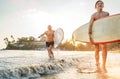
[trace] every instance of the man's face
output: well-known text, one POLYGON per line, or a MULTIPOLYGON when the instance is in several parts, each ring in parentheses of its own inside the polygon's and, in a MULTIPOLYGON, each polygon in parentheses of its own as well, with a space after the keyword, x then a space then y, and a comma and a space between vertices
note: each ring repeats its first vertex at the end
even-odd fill
POLYGON ((52 29, 50 25, 48 26, 48 30, 51 30, 52 29))
POLYGON ((96 5, 96 9, 102 9, 104 7, 104 3, 100 1, 100 3, 99 1, 96 5))

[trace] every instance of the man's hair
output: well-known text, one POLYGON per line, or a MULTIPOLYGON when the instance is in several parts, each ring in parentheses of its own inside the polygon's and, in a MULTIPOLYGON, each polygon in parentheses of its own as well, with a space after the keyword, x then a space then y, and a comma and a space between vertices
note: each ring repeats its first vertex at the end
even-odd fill
POLYGON ((48 25, 48 28, 52 29, 52 26, 50 25, 48 25))
POLYGON ((105 3, 101 0, 97 0, 99 1, 96 1, 95 5, 95 9, 98 2, 102 2, 103 4, 105 3))

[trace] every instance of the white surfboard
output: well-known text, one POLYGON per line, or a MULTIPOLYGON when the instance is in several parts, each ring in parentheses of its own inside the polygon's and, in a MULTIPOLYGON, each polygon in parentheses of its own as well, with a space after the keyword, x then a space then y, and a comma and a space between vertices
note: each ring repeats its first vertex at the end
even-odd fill
POLYGON ((62 28, 57 28, 59 29, 55 30, 54 35, 54 48, 57 48, 60 44, 64 38, 64 32, 62 28))
MULTIPOLYGON (((109 43, 116 42, 120 41, 120 14, 116 14, 116 15, 109 16, 105 18, 100 19, 94 22, 92 29, 92 37, 94 41, 94 43, 109 43)), ((81 26, 74 31, 73 34, 73 38, 74 40, 88 43, 90 42, 88 33, 89 23, 86 24, 82 26, 81 26)))

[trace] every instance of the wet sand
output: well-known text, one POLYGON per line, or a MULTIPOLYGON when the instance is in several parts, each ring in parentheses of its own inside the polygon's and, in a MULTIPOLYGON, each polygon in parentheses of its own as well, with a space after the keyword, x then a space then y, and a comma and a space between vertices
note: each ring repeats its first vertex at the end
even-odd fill
POLYGON ((120 74, 119 76, 120 72, 120 55, 119 53, 111 52, 108 53, 107 66, 107 71, 109 72, 105 73, 100 72, 102 73, 93 72, 95 71, 95 63, 94 59, 93 55, 94 57, 94 52, 88 53, 90 52, 82 52, 85 53, 85 56, 79 60, 79 58, 76 58, 80 61, 76 63, 74 63, 74 65, 69 68, 68 68, 61 72, 57 74, 51 75, 46 75, 40 78, 36 78, 39 79, 120 79, 120 74))
POLYGON ((47 53, 47 51, 23 51, 7 50, 3 50, 5 51, 0 51, 0 79, 120 79, 119 72, 120 74, 120 54, 115 52, 108 52, 107 65, 107 69, 108 73, 97 73, 93 71, 95 71, 95 67, 94 52, 80 51, 60 51, 58 50, 54 51, 55 55, 55 59, 53 60, 49 60, 47 53))

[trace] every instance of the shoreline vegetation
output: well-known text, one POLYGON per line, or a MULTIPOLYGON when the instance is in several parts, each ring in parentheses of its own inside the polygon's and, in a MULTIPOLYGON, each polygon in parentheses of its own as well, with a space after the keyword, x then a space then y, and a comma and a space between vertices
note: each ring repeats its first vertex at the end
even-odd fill
MULTIPOLYGON (((3 50, 45 50, 45 42, 46 38, 44 35, 40 40, 36 40, 36 38, 32 36, 27 37, 23 37, 17 38, 17 39, 16 41, 13 35, 10 36, 11 40, 8 39, 8 37, 4 38, 4 41, 6 45, 6 48, 3 50)), ((58 49, 62 50, 66 51, 64 50, 69 51, 93 51, 94 49, 93 45, 91 44, 84 44, 80 42, 75 42, 71 39, 72 40, 64 40, 64 42, 63 42, 59 45, 58 49)), ((117 43, 111 43, 107 44, 109 52, 110 51, 115 51, 120 52, 120 42, 115 42, 117 43)))

